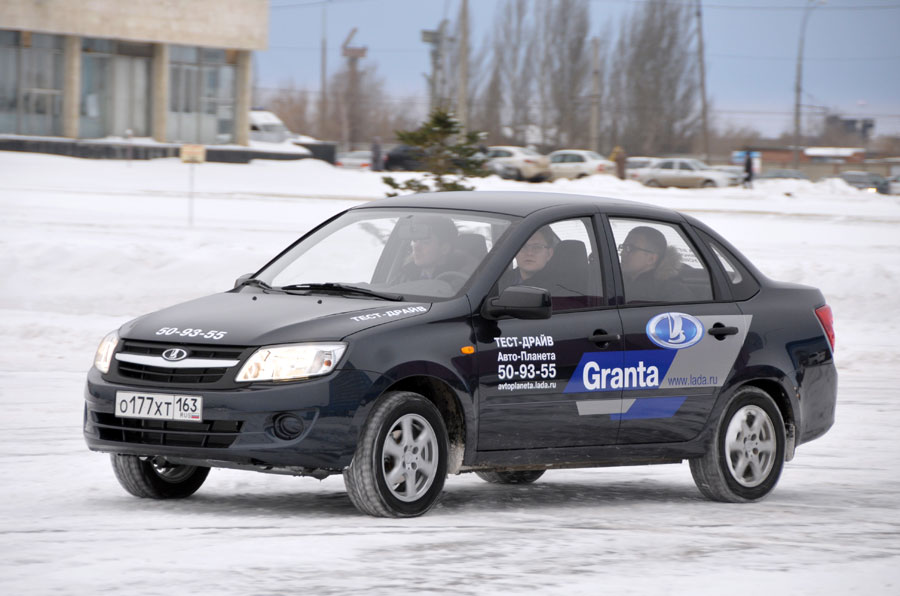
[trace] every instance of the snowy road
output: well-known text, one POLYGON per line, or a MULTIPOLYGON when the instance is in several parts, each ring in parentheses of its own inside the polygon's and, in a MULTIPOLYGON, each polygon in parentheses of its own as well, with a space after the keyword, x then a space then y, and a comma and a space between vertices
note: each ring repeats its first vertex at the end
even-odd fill
POLYGON ((105 333, 139 313, 229 287, 234 277, 258 267, 305 229, 354 202, 346 199, 303 199, 312 196, 376 198, 383 192, 375 175, 293 164, 221 166, 213 180, 204 173, 195 204, 196 227, 186 227, 185 167, 171 160, 133 165, 0 153, 0 339, 0 464, 4 498, 0 502, 0 594, 345 594, 349 593, 566 594, 900 594, 900 479, 896 472, 900 446, 894 432, 900 422, 900 355, 896 309, 900 286, 900 206, 896 200, 825 185, 758 185, 757 190, 653 190, 609 179, 531 186, 491 178, 478 187, 579 192, 638 199, 690 211, 724 234, 771 277, 820 286, 835 311, 840 384, 837 424, 825 437, 800 447, 771 497, 758 504, 735 506, 704 501, 694 486, 687 465, 552 471, 531 487, 490 486, 470 474, 449 478, 443 501, 424 518, 388 521, 359 515, 345 495, 340 477, 319 481, 216 469, 195 497, 182 502, 152 502, 129 497, 117 484, 105 456, 87 451, 81 435, 83 381, 96 344, 105 333))

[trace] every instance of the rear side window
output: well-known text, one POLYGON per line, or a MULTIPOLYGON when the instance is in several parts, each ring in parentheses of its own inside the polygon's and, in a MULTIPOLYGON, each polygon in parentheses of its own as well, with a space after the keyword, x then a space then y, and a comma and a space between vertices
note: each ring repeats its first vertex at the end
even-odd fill
POLYGON ((734 300, 747 300, 759 291, 759 285, 749 272, 734 255, 703 231, 697 230, 710 247, 725 272, 734 300))
POLYGON ((683 233, 679 226, 656 221, 611 218, 610 222, 619 253, 620 267, 623 279, 626 304, 647 303, 676 303, 706 301, 712 300, 713 296, 710 276, 706 266, 689 240, 683 233))

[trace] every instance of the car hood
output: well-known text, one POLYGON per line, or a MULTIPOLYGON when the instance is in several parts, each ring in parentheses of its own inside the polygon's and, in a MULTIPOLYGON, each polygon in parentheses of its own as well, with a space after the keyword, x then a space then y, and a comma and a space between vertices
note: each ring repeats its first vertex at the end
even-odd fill
POLYGON ((123 325, 119 332, 123 338, 140 340, 198 344, 252 346, 320 340, 338 340, 367 328, 427 313, 431 307, 430 303, 407 302, 393 302, 363 298, 353 298, 321 294, 297 295, 243 291, 212 295, 176 305, 141 317, 123 325))

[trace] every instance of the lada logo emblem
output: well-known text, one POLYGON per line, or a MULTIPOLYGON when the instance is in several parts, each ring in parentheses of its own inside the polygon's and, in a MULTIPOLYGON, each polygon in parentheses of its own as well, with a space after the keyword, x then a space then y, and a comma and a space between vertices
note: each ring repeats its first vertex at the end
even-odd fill
POLYGON ((170 361, 179 361, 185 359, 188 355, 187 350, 180 348, 172 348, 165 350, 162 354, 163 359, 170 361))
POLYGON ((646 326, 646 333, 652 342, 661 347, 669 349, 682 349, 695 345, 703 339, 704 328, 701 322, 696 318, 684 313, 671 312, 660 314, 652 318, 646 326))

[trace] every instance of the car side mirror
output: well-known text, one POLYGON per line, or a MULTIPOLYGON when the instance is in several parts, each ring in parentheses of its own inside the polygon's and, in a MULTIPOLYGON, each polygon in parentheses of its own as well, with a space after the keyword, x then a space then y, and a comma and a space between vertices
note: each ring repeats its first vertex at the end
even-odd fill
POLYGON ((234 285, 234 289, 236 289, 241 286, 242 283, 253 276, 253 273, 248 273, 242 275, 235 280, 234 285))
POLYGON ((551 298, 548 290, 541 288, 529 286, 509 286, 499 296, 489 299, 482 310, 483 317, 490 319, 495 319, 505 316, 521 319, 546 319, 551 317, 551 298))

